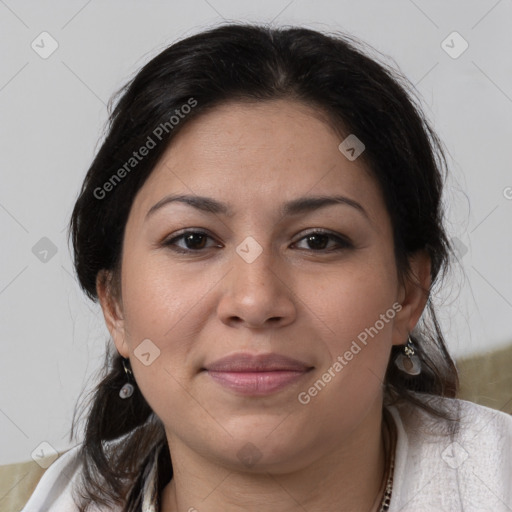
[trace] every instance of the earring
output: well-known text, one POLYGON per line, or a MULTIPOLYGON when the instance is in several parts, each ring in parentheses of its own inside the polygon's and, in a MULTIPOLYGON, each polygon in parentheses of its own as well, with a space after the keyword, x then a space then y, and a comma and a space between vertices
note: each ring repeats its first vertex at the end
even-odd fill
POLYGON ((134 386, 130 381, 134 382, 132 370, 128 368, 126 363, 128 360, 124 358, 122 360, 123 367, 127 377, 128 381, 124 384, 119 393, 119 396, 123 399, 130 398, 133 394, 134 390, 134 386))
POLYGON ((404 345, 403 352, 398 355, 395 359, 395 365, 402 371, 410 375, 419 375, 421 372, 421 362, 419 358, 415 353, 415 347, 409 335, 408 342, 404 345))

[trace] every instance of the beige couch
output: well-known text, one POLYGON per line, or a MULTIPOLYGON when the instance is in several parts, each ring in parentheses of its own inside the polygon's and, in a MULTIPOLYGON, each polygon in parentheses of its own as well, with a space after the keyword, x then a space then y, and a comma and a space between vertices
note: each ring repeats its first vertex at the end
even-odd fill
MULTIPOLYGON (((32 460, 30 461, 0 466, 0 510, 3 512, 18 512, 22 509, 38 483, 45 470, 38 464, 32 460)), ((41 463, 44 465, 45 459, 41 459, 41 463)))
MULTIPOLYGON (((512 414, 512 345, 505 349, 458 361, 457 365, 459 370, 461 383, 460 398, 467 400, 512 414)), ((0 466, 0 511, 5 512, 19 512, 22 508, 32 493, 45 470, 33 461, 0 466)))
POLYGON ((503 349, 462 360, 457 362, 460 379, 460 398, 512 414, 512 345, 503 349))

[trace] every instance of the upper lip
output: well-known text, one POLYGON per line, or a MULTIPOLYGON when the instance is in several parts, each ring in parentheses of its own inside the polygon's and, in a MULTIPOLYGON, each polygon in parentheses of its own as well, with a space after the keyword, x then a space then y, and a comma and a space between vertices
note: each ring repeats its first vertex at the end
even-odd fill
POLYGON ((228 372, 253 372, 276 371, 307 371, 313 367, 301 361, 283 355, 271 353, 271 354, 252 355, 250 354, 242 353, 224 357, 209 364, 205 365, 204 369, 209 371, 228 372))

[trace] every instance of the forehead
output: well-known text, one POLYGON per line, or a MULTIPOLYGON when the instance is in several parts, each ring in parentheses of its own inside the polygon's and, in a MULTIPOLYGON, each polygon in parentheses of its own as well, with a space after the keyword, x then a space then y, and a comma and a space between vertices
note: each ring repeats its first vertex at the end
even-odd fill
POLYGON ((351 161, 342 154, 338 147, 344 136, 333 129, 324 112, 311 106, 291 100, 275 100, 263 102, 232 102, 223 104, 201 115, 184 125, 180 132, 176 135, 138 194, 132 207, 144 215, 153 204, 166 194, 173 192, 215 197, 234 205, 235 212, 240 205, 259 203, 261 208, 279 207, 277 203, 307 195, 342 193, 367 204, 369 210, 375 209, 375 216, 383 205, 374 179, 361 158, 351 161))

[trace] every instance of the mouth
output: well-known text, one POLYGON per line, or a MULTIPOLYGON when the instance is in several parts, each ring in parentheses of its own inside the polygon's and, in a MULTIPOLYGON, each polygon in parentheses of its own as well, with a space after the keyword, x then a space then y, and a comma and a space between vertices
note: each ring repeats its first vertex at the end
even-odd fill
POLYGON ((243 353, 229 356, 206 365, 201 370, 206 372, 216 383, 229 390, 242 395, 262 396, 277 392, 297 382, 315 367, 301 361, 277 354, 252 355, 243 353))

